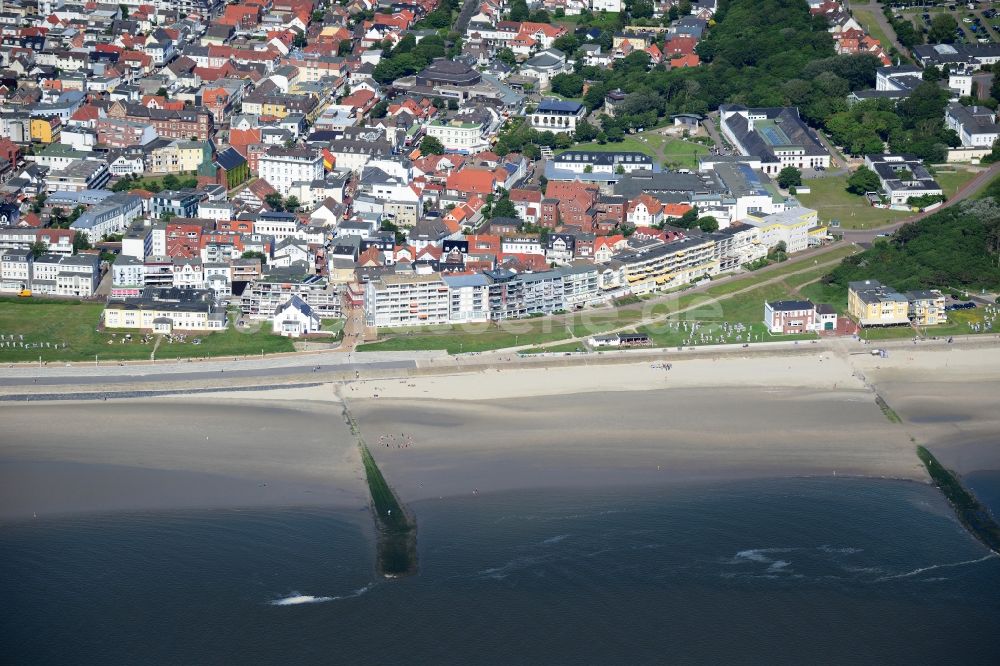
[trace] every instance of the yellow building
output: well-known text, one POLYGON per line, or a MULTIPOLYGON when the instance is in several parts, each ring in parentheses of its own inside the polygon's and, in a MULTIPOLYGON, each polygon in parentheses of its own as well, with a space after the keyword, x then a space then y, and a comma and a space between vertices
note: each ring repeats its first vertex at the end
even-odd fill
POLYGON ((281 101, 267 101, 261 105, 262 107, 262 115, 275 117, 281 119, 288 115, 288 111, 285 103, 281 101))
POLYGON ((936 290, 907 291, 906 296, 909 303, 908 316, 913 323, 919 326, 930 326, 947 323, 947 314, 945 308, 945 297, 941 291, 936 290))
POLYGON ((211 148, 207 142, 177 140, 164 147, 156 149, 150 152, 150 171, 154 173, 177 174, 197 171, 200 165, 211 159, 211 148))
POLYGON ((621 264, 624 269, 621 274, 632 294, 641 294, 684 286, 705 277, 713 276, 719 272, 719 261, 714 256, 714 242, 699 238, 687 238, 617 255, 612 258, 612 265, 621 264))
POLYGON ((848 313, 862 326, 887 326, 905 324, 909 324, 909 302, 905 295, 883 285, 878 280, 866 280, 849 283, 848 304, 848 313))
POLYGON ((32 118, 30 122, 30 132, 32 140, 47 144, 50 144, 58 141, 61 133, 61 128, 60 121, 56 118, 32 118))
POLYGON ((225 312, 216 312, 210 302, 197 302, 193 300, 173 301, 163 301, 154 299, 136 298, 121 302, 110 301, 103 312, 104 326, 113 329, 148 330, 159 333, 170 333, 175 330, 194 331, 205 331, 224 330, 226 322, 225 312))

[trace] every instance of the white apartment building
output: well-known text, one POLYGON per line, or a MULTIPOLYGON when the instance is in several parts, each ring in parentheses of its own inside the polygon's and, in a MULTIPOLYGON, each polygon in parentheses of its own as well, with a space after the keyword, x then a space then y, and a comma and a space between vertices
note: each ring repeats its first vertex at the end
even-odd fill
POLYGON ((30 249, 6 249, 0 256, 0 291, 15 292, 24 289, 29 289, 33 275, 33 256, 30 249))
POLYGON ((555 133, 571 133, 575 131, 578 122, 586 117, 586 106, 576 102, 547 99, 543 99, 529 116, 530 125, 540 131, 551 131, 555 133))
POLYGON ((172 287, 180 289, 204 289, 205 281, 203 263, 200 258, 196 259, 190 259, 175 257, 172 261, 172 268, 173 274, 172 287))
POLYGON ((364 306, 367 326, 388 327, 440 324, 448 323, 451 309, 448 285, 438 273, 433 274, 399 274, 385 275, 366 284, 364 306))
POLYGON ((945 120, 946 127, 955 131, 959 136, 963 147, 990 149, 1000 136, 1000 127, 997 123, 995 113, 989 108, 977 106, 966 107, 958 103, 950 103, 946 109, 945 120))
POLYGON ((808 248, 809 231, 818 226, 818 217, 816 211, 802 207, 795 207, 782 212, 761 217, 749 216, 744 220, 745 223, 757 227, 760 231, 760 242, 769 250, 773 249, 781 242, 785 243, 787 253, 799 252, 808 248))
POLYGON ((513 236, 511 237, 503 237, 501 245, 501 252, 507 253, 545 255, 545 252, 538 237, 519 237, 513 236))
POLYGON ((206 201, 198 203, 198 218, 211 219, 217 221, 232 221, 233 205, 227 202, 206 201))
POLYGON ((475 153, 489 148, 489 143, 484 134, 482 123, 477 122, 463 121, 454 119, 445 121, 435 120, 426 127, 426 135, 439 139, 446 151, 464 153, 475 153))
POLYGON ((254 224, 254 233, 256 234, 272 236, 277 243, 295 235, 299 225, 298 221, 294 214, 283 212, 268 212, 260 214, 254 224))
POLYGON ((99 283, 100 271, 99 272, 100 258, 97 254, 81 254, 68 257, 63 257, 60 263, 60 270, 56 277, 56 295, 85 298, 93 295, 99 283))
POLYGON ((449 320, 453 323, 464 323, 485 322, 489 320, 489 285, 485 276, 481 274, 453 276, 444 275, 443 279, 449 289, 449 320))
POLYGON ((112 279, 111 298, 139 297, 144 287, 146 268, 142 259, 121 254, 115 260, 111 267, 112 273, 112 279))
POLYGON ((259 158, 258 167, 258 175, 265 180, 283 196, 288 196, 293 184, 300 181, 308 181, 319 180, 323 179, 323 163, 321 155, 306 149, 299 149, 272 148, 259 158))

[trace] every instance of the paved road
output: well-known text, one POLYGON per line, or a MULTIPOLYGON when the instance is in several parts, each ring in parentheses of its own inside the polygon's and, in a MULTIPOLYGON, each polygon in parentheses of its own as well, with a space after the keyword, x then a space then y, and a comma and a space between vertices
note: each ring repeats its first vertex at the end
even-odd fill
MULTIPOLYGON (((884 14, 882 6, 878 2, 865 3, 855 2, 848 5, 848 9, 860 9, 868 11, 872 14, 877 25, 882 31, 891 41, 891 45, 895 47, 899 53, 908 56, 909 52, 899 41, 893 28, 889 23, 884 14)), ((870 32, 870 28, 862 21, 858 18, 858 22, 870 32)), ((961 25, 960 18, 959 25, 961 25)))
POLYGON ((716 128, 713 117, 706 116, 702 123, 702 124, 709 136, 715 144, 716 148, 721 150, 727 147, 723 139, 716 128))
POLYGON ((360 355, 326 352, 325 353, 289 355, 283 359, 266 358, 235 361, 218 359, 196 363, 167 363, 140 365, 126 365, 106 364, 99 366, 83 363, 70 366, 46 366, 42 368, 24 365, 0 370, 0 386, 77 386, 166 382, 213 381, 224 379, 270 378, 308 375, 318 381, 328 380, 330 374, 357 371, 411 369, 417 367, 417 359, 398 355, 387 359, 385 354, 372 353, 360 355))
POLYGON ((464 34, 473 15, 478 6, 478 0, 465 0, 459 15, 454 25, 454 30, 464 36, 464 34))

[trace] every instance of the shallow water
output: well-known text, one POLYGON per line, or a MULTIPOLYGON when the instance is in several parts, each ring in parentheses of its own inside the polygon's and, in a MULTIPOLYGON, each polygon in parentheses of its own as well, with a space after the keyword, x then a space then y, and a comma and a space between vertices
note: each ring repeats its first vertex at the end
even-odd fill
POLYGON ((744 662, 795 663, 997 663, 1000 658, 1000 562, 963 531, 935 490, 915 483, 848 479, 796 479, 635 490, 517 492, 421 502, 412 506, 419 524, 420 575, 394 582, 375 579, 374 545, 367 513, 306 509, 91 515, 0 526, 1 595, 0 624, 6 664, 179 663, 583 663, 744 662))

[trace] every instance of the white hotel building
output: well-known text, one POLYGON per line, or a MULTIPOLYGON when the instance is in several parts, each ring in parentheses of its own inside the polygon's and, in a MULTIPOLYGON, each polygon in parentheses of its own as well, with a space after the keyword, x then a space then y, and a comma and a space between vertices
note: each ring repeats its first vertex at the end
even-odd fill
POLYGON ((288 196, 295 182, 322 180, 324 175, 322 156, 318 153, 304 149, 271 148, 259 158, 258 167, 258 174, 283 196, 288 196))

